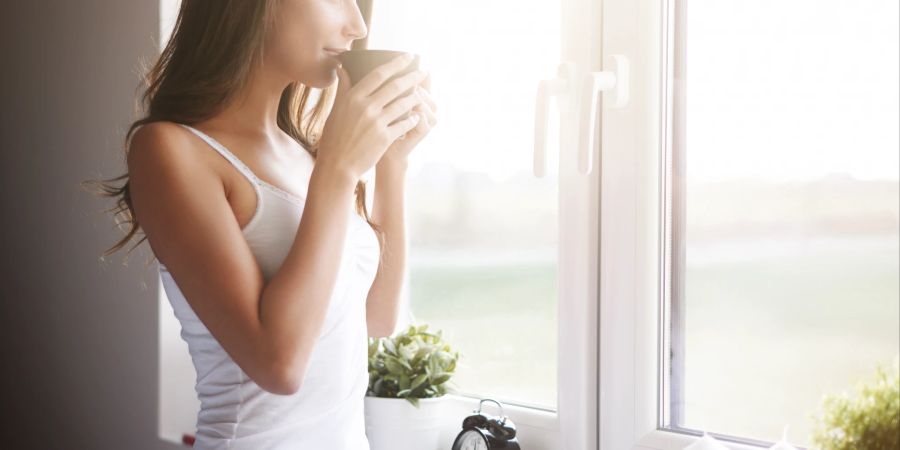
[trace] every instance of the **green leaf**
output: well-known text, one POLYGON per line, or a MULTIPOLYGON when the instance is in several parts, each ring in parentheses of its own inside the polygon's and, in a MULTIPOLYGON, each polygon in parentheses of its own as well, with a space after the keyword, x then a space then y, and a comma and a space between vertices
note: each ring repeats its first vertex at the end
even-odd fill
POLYGON ((420 347, 415 354, 412 359, 415 365, 419 363, 429 354, 430 350, 429 348, 425 347, 420 347))
POLYGON ((443 373, 441 374, 436 376, 432 379, 431 383, 434 385, 439 385, 449 380, 451 376, 451 374, 443 373))
POLYGON ((410 389, 414 390, 424 383, 428 378, 428 374, 422 374, 418 376, 417 376, 412 382, 410 389))
POLYGON ((396 383, 399 382, 397 375, 391 374, 387 374, 383 376, 383 379, 386 381, 391 381, 396 383))
POLYGON ((456 367, 460 353, 453 350, 449 344, 442 340, 442 330, 427 331, 431 326, 426 323, 408 325, 406 333, 398 333, 391 337, 369 339, 369 383, 372 388, 373 394, 384 397, 407 398, 418 408, 417 398, 427 398, 446 393, 443 384, 449 381, 456 367))
POLYGON ((406 360, 410 360, 414 358, 414 357, 418 352, 418 346, 414 343, 409 343, 411 344, 404 345, 399 348, 399 356, 406 360))
POLYGON ((400 381, 399 386, 401 390, 410 389, 410 379, 408 375, 404 373, 400 377, 400 381))
POLYGON ((390 357, 385 359, 385 364, 388 370, 392 374, 399 375, 403 373, 404 369, 403 365, 397 362, 396 358, 390 357))
POLYGON ((401 364, 403 366, 409 371, 412 371, 413 369, 412 367, 407 360, 400 358, 395 358, 395 360, 401 364))
POLYGON ((374 385, 372 389, 375 393, 377 395, 381 395, 383 391, 383 379, 378 379, 374 384, 374 385))

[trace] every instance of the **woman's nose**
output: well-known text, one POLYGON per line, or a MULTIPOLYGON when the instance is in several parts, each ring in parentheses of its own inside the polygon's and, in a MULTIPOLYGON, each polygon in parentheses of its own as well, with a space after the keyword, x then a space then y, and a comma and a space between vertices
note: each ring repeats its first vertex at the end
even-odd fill
POLYGON ((353 0, 354 7, 350 8, 351 14, 349 29, 350 31, 349 36, 354 40, 362 39, 366 37, 368 32, 365 18, 360 10, 359 5, 353 0))

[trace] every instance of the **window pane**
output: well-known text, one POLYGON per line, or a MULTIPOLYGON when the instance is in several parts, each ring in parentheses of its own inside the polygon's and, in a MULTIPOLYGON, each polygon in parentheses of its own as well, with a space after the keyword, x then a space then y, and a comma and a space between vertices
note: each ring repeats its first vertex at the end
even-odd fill
POLYGON ((873 378, 876 365, 892 363, 900 346, 900 304, 898 218, 900 166, 898 70, 898 4, 897 0, 837 1, 728 1, 692 1, 687 9, 682 43, 685 81, 684 148, 675 148, 674 162, 683 169, 684 197, 675 201, 674 245, 684 248, 684 261, 674 262, 677 289, 673 289, 673 351, 675 368, 684 367, 672 382, 673 426, 769 441, 778 441, 785 425, 790 425, 789 439, 796 445, 809 446, 813 414, 819 414, 822 395, 850 389, 857 380, 873 378))
MULTIPOLYGON (((375 4, 369 48, 403 49, 420 53, 422 66, 432 73, 432 92, 439 107, 439 124, 411 155, 407 186, 410 304, 415 319, 436 326, 462 354, 453 381, 461 392, 556 410, 557 330, 557 182, 558 123, 550 122, 547 176, 537 179, 532 172, 535 93, 539 80, 554 78, 560 58, 560 1, 453 1, 394 0, 375 4)), ((554 105, 549 117, 558 118, 554 105)))

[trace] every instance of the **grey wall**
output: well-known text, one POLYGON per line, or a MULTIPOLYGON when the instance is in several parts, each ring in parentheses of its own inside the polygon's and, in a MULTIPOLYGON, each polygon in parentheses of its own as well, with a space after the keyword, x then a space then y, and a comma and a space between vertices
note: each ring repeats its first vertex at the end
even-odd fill
POLYGON ((158 1, 70 0, 3 1, 0 12, 0 147, 0 198, 2 202, 2 273, 0 317, 2 336, 2 431, 0 447, 15 449, 180 449, 157 439, 157 314, 155 265, 143 266, 150 254, 146 242, 126 260, 124 251, 103 263, 98 256, 121 236, 110 216, 101 211, 113 205, 79 190, 78 183, 87 178, 119 176, 125 168, 122 147, 124 132, 132 118, 140 57, 151 58, 157 53, 158 1))

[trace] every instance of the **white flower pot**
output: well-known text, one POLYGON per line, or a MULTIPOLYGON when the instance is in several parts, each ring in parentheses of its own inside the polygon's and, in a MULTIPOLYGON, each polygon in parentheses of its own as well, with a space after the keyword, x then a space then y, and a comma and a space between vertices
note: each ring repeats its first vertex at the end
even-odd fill
POLYGON ((365 411, 366 433, 371 450, 440 450, 440 426, 444 401, 444 397, 426 398, 419 399, 418 409, 405 399, 365 396, 365 411))

